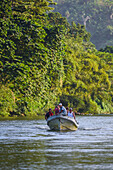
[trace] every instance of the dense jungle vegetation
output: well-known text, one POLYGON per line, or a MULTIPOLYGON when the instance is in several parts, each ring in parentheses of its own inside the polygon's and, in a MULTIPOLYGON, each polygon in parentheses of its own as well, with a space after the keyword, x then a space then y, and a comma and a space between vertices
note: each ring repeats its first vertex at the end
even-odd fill
POLYGON ((68 17, 67 18, 70 23, 73 21, 77 24, 78 23, 85 26, 86 30, 91 33, 91 42, 95 45, 98 50, 101 48, 105 48, 107 45, 112 46, 113 44, 113 1, 111 0, 53 0, 58 3, 57 4, 54 11, 56 12, 60 12, 64 17, 68 17))
POLYGON ((113 113, 113 46, 107 46, 97 51, 94 44, 90 41, 91 35, 82 24, 73 22, 70 24, 67 19, 57 12, 52 12, 56 4, 51 0, 11 0, 1 0, 0 3, 0 116, 22 115, 31 116, 44 113, 50 107, 54 110, 55 105, 62 101, 64 106, 71 106, 79 112, 88 114, 89 113, 95 114, 106 113, 113 113))

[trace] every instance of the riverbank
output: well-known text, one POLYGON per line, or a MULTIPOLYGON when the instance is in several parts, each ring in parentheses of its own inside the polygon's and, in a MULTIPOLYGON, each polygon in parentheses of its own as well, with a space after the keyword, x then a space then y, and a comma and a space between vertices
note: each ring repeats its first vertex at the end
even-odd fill
MULTIPOLYGON (((1 117, 0 115, 0 121, 5 120, 32 120, 45 119, 45 114, 41 115, 33 116, 15 116, 9 117, 11 116, 7 117, 1 117)), ((109 114, 76 114, 77 118, 79 116, 93 116, 91 117, 96 116, 113 116, 113 113, 109 114)))
POLYGON ((0 117, 0 121, 5 120, 36 120, 45 118, 45 115, 39 115, 35 116, 23 116, 25 117, 21 116, 17 116, 7 117, 0 117))

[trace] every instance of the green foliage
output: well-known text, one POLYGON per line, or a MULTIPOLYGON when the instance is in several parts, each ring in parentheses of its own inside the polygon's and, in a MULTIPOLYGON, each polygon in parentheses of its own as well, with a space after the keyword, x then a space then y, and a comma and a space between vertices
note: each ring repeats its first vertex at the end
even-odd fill
POLYGON ((25 1, 19 0, 12 0, 13 15, 16 15, 23 18, 23 17, 29 19, 29 20, 32 19, 41 18, 39 19, 43 18, 43 15, 44 13, 49 11, 53 9, 53 8, 49 6, 55 4, 54 2, 53 4, 53 0, 37 0, 39 1, 35 0, 23 0, 25 1))
MULTIPOLYGON (((96 101, 96 98, 98 98, 102 97, 104 99, 101 101, 106 101, 106 94, 105 96, 106 91, 110 92, 109 91, 111 87, 111 83, 108 77, 107 73, 109 69, 109 65, 106 64, 105 60, 100 60, 102 59, 98 57, 94 51, 93 49, 92 52, 85 48, 82 41, 78 41, 74 36, 72 37, 67 37, 70 39, 66 39, 66 56, 64 60, 65 70, 65 79, 63 85, 63 96, 71 96, 72 99, 67 100, 66 104, 72 103, 70 104, 78 110, 78 111, 88 113, 86 112, 95 113, 99 113, 98 110, 99 105, 96 101), (72 102, 75 97, 81 100, 81 106, 75 99, 76 103, 76 104, 72 102)), ((105 112, 104 108, 101 108, 101 111, 105 112)), ((107 99, 111 104, 112 100, 107 99)), ((61 95, 61 99, 64 103, 63 98, 61 95)), ((84 39, 84 35, 82 38, 84 39)))
POLYGON ((58 3, 57 4, 55 7, 54 12, 60 12, 64 17, 68 17, 67 18, 70 23, 73 21, 77 24, 79 23, 82 25, 84 25, 87 30, 87 31, 91 33, 91 42, 95 44, 97 49, 103 48, 108 45, 113 45, 113 41, 112 37, 113 31, 113 2, 110 0, 90 0, 92 1, 86 0, 75 0, 77 1, 69 0, 53 0, 58 3))
MULTIPOLYGON (((50 107, 52 108, 61 101, 66 106, 72 107, 80 112, 89 113, 93 113, 112 112, 113 108, 112 102, 113 98, 112 64, 113 62, 112 47, 106 47, 103 52, 98 52, 90 41, 90 33, 86 31, 85 27, 80 24, 75 24, 73 21, 70 25, 65 17, 58 13, 54 13, 52 12, 48 13, 52 8, 53 1, 45 0, 40 1, 32 0, 26 1, 18 0, 14 1, 2 0, 0 3, 0 25, 1 23, 0 31, 0 81, 0 112, 2 116, 17 115, 34 116, 32 115, 43 114, 50 107)), ((69 18, 69 11, 65 13, 69 18)))
POLYGON ((107 46, 103 49, 98 50, 104 52, 108 53, 106 52, 110 53, 113 53, 113 46, 107 46))
MULTIPOLYGON (((112 95, 113 91, 113 56, 112 51, 113 47, 111 46, 107 46, 105 47, 106 48, 99 50, 103 52, 98 52, 97 54, 101 59, 102 60, 107 64, 109 65, 109 67, 108 72, 107 70, 108 75, 111 85, 111 87, 109 93, 109 97, 107 98, 111 99, 109 101, 109 106, 110 104, 109 109, 112 110, 111 108, 113 107, 112 100, 113 102, 113 93, 112 95)), ((106 101, 105 103, 107 103, 106 101)))
POLYGON ((10 114, 10 112, 12 112, 16 109, 15 98, 14 94, 11 90, 11 89, 5 86, 0 86, 0 116, 9 116, 10 114))
MULTIPOLYGON (((58 90, 54 88, 59 86, 59 75, 61 71, 59 69, 61 64, 60 63, 61 55, 63 51, 61 52, 62 46, 62 39, 61 41, 62 30, 60 34, 59 32, 60 28, 55 26, 51 31, 51 27, 45 28, 42 20, 42 25, 40 20, 36 20, 36 18, 29 20, 22 14, 25 12, 24 9, 29 13, 29 11, 24 8, 19 9, 21 5, 25 5, 25 3, 21 1, 14 1, 13 4, 13 11, 11 11, 11 5, 8 4, 13 17, 11 18, 8 12, 8 20, 4 25, 4 20, 1 21, 2 23, 1 45, 0 43, 1 51, 1 60, 0 65, 1 63, 0 70, 1 72, 0 77, 2 81, 1 83, 6 85, 6 87, 9 82, 9 87, 15 95, 15 100, 16 110, 10 112, 18 113, 18 115, 24 114, 27 115, 31 114, 35 114, 41 110, 45 105, 51 105, 56 101, 56 97, 58 90), (51 32, 50 37, 49 37, 45 30, 51 32), (54 47, 52 50, 50 45, 54 42, 54 47), (53 82, 53 80, 56 73, 56 81, 53 82), (53 102, 49 102, 52 98, 53 102), (15 4, 16 6, 16 14, 15 11, 15 4), (54 63, 52 58, 52 57, 54 57, 54 63), (58 49, 60 45, 61 49, 58 49), (56 32, 54 32, 56 28, 56 32)), ((45 6, 42 1, 42 6, 43 10, 38 13, 40 15, 47 10, 52 9, 47 7, 48 2, 45 1, 45 6)))

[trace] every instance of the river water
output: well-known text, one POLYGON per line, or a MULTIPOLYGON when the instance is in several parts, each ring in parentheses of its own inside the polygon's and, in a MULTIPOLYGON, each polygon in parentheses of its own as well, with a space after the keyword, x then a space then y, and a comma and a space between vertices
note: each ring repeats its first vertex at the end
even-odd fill
POLYGON ((74 169, 81 170, 113 170, 113 116, 78 116, 76 118, 79 123, 79 127, 77 131, 70 131, 60 132, 50 131, 44 119, 36 120, 10 120, 0 121, 0 170, 16 170, 14 169, 21 170, 33 170, 37 169, 42 170, 59 170, 63 169, 76 170, 74 169))

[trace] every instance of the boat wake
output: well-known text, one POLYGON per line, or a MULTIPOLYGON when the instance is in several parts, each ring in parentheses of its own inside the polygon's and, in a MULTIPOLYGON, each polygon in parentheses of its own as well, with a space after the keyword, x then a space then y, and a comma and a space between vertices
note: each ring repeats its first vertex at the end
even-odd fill
POLYGON ((93 130, 100 130, 102 128, 88 128, 80 127, 77 129, 82 130, 88 130, 86 131, 93 130))
POLYGON ((49 130, 49 128, 46 124, 45 126, 37 126, 37 129, 44 130, 49 130))

